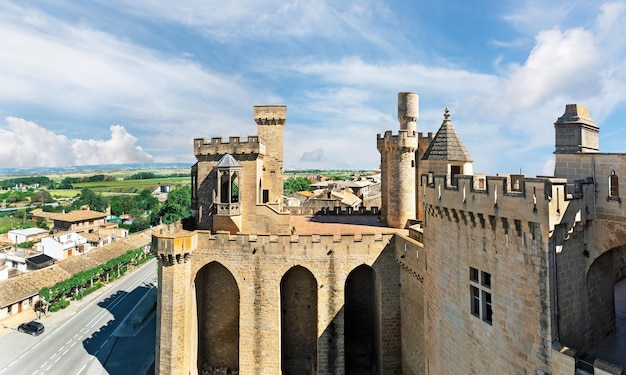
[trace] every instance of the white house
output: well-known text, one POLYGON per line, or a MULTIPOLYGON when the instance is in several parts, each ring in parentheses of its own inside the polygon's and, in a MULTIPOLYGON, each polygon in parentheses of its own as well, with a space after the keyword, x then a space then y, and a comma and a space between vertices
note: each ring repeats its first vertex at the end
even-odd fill
POLYGON ((40 252, 58 260, 62 260, 72 256, 83 254, 91 250, 91 247, 85 237, 74 232, 64 232, 55 234, 52 236, 43 238, 40 243, 34 245, 40 252))
POLYGON ((21 229, 11 230, 8 233, 8 239, 15 244, 17 244, 30 241, 37 242, 42 238, 47 236, 49 231, 47 229, 37 228, 29 228, 25 229, 21 229))

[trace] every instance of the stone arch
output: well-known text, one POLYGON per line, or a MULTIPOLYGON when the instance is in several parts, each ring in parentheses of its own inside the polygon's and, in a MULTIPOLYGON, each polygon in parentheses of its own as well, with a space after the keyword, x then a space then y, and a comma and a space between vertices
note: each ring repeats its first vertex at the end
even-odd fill
POLYGON ((374 374, 381 374, 380 331, 380 316, 379 289, 374 269, 366 264, 362 264, 351 271, 346 280, 345 287, 344 321, 345 365, 347 375, 355 373, 374 374))
POLYGON ((317 374, 317 344, 318 310, 317 281, 312 273, 307 269, 301 266, 294 266, 285 273, 280 282, 281 336, 281 369, 283 374, 317 374))
POLYGON ((592 236, 593 240, 590 247, 591 249, 591 257, 597 259, 605 253, 626 244, 626 231, 624 231, 624 223, 611 220, 601 219, 596 219, 593 224, 592 231, 592 236))
POLYGON ((586 331, 588 336, 585 340, 589 347, 584 349, 584 351, 600 343, 604 338, 615 333, 616 327, 615 311, 614 284, 624 277, 626 273, 626 245, 622 245, 605 252, 594 260, 587 272, 586 279, 587 313, 586 313, 588 325, 586 331))
POLYGON ((197 273, 195 279, 196 295, 198 339, 198 354, 197 358, 198 372, 202 373, 202 369, 208 366, 215 368, 226 368, 231 371, 239 371, 239 348, 240 294, 237 282, 231 272, 220 263, 214 261, 203 266, 197 273))

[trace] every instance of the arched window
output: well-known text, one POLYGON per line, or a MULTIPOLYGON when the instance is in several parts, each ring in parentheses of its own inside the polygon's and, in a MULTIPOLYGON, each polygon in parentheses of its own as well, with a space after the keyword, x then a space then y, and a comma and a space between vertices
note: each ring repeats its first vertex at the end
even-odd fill
POLYGON ((612 171, 610 176, 609 177, 609 197, 614 197, 618 198, 619 196, 619 186, 618 177, 615 173, 615 171, 612 171))

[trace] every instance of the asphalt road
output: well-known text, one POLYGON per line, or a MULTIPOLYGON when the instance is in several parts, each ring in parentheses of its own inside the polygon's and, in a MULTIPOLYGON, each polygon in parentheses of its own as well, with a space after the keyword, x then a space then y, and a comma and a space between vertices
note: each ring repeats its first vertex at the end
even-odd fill
POLYGON ((42 335, 35 337, 16 331, 10 332, 0 338, 0 375, 27 374, 31 375, 46 374, 76 375, 81 374, 141 374, 153 362, 155 341, 155 316, 152 307, 156 299, 156 262, 152 260, 113 283, 108 285, 81 301, 72 303, 70 307, 38 320, 45 325, 46 329, 42 335))

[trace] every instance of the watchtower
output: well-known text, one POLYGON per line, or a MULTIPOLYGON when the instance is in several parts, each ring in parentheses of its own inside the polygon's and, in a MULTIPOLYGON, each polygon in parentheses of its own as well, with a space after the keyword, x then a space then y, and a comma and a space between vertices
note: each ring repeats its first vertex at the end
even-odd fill
POLYGON ((384 136, 377 134, 377 147, 381 155, 381 219, 391 227, 404 228, 409 220, 416 219, 415 174, 415 157, 418 146, 416 127, 419 115, 419 94, 411 92, 400 92, 398 96, 398 117, 400 128, 397 135, 393 135, 391 131, 385 132, 384 136))
POLYGON ((242 231, 284 233, 288 232, 289 214, 282 211, 283 139, 283 129, 286 119, 286 106, 282 105, 254 106, 254 119, 257 124, 258 135, 242 139, 238 137, 230 137, 226 142, 220 137, 213 137, 209 142, 203 138, 194 139, 194 152, 198 162, 192 168, 192 208, 197 228, 215 231, 227 231, 234 234, 242 231))

